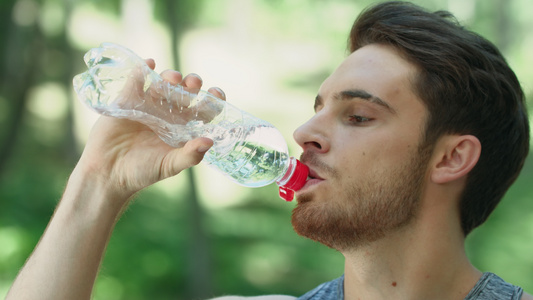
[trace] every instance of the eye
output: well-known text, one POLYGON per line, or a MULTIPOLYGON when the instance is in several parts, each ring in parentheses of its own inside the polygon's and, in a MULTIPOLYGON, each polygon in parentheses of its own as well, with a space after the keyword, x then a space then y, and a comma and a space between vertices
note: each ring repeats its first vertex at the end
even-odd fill
POLYGON ((349 117, 349 121, 352 123, 363 123, 371 121, 373 119, 357 115, 353 115, 349 117))

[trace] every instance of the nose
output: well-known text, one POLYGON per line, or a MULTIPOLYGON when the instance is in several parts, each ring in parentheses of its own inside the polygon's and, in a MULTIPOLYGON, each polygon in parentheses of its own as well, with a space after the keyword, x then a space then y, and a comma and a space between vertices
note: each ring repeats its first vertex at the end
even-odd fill
POLYGON ((295 140, 304 151, 312 151, 320 153, 324 153, 328 152, 330 148, 329 135, 328 133, 329 131, 326 120, 324 120, 324 117, 317 113, 309 120, 294 131, 293 136, 295 140))

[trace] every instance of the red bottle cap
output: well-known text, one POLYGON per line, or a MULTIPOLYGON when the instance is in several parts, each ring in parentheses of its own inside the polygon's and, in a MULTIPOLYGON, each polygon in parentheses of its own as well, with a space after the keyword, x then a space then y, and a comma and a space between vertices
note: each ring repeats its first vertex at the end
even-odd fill
POLYGON ((281 198, 287 201, 292 201, 294 197, 294 192, 302 188, 307 180, 309 172, 309 168, 298 160, 291 156, 289 168, 286 175, 279 182, 278 180, 278 185, 280 185, 279 194, 281 198))

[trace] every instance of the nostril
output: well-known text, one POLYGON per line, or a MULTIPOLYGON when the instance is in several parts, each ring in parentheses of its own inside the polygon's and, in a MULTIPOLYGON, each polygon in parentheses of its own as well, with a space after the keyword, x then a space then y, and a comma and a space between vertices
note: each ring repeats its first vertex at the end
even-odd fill
POLYGON ((322 147, 318 142, 312 141, 314 142, 306 142, 305 144, 309 146, 314 147, 318 149, 322 149, 322 147))

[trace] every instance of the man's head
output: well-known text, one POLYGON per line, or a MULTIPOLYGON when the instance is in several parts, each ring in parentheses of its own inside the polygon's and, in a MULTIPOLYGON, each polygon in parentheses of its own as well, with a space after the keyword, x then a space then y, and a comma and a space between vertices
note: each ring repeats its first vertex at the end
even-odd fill
POLYGON ((420 197, 430 154, 427 147, 422 147, 420 143, 427 114, 423 104, 412 90, 411 82, 416 74, 415 66, 402 58, 394 48, 372 43, 354 52, 323 82, 315 101, 315 115, 294 132, 295 139, 305 150, 300 160, 310 167, 310 179, 297 194, 298 204, 293 213, 293 226, 298 233, 336 249, 344 250, 377 240, 389 233, 412 222, 418 210, 420 197))
POLYGON ((484 222, 519 174, 529 150, 529 124, 523 91, 514 73, 496 47, 490 42, 476 34, 461 27, 448 12, 440 12, 430 13, 414 5, 402 2, 391 2, 374 6, 363 12, 353 26, 350 36, 350 49, 354 51, 368 44, 379 43, 389 45, 401 52, 404 58, 418 67, 418 73, 413 83, 415 92, 424 103, 429 112, 425 135, 425 144, 433 144, 440 137, 446 134, 472 134, 480 140, 483 151, 476 166, 470 173, 460 202, 461 224, 465 234, 484 222))
POLYGON ((430 13, 409 3, 389 2, 371 7, 362 13, 354 24, 350 36, 350 46, 352 53, 322 85, 315 105, 316 115, 295 132, 295 138, 304 150, 302 160, 310 165, 312 179, 298 196, 300 202, 293 215, 293 223, 297 232, 337 248, 350 245, 331 245, 340 236, 323 239, 323 235, 336 231, 345 232, 344 238, 349 238, 351 227, 353 239, 363 237, 363 241, 375 240, 386 233, 411 222, 419 207, 420 194, 431 152, 438 140, 447 135, 474 136, 481 144, 482 152, 476 165, 468 172, 464 190, 459 200, 461 225, 465 235, 485 221, 519 173, 529 149, 529 129, 523 93, 516 77, 496 48, 488 41, 460 27, 447 12, 430 13), (329 201, 316 201, 327 197, 329 201))

